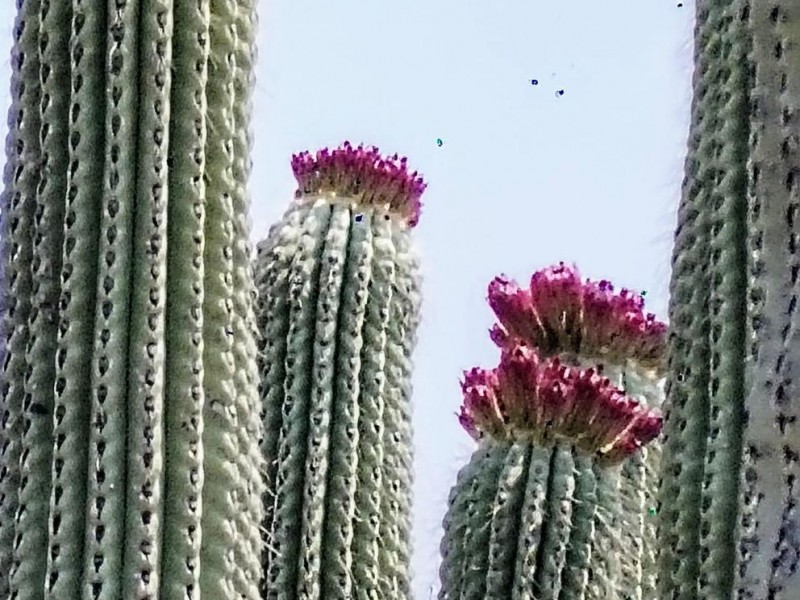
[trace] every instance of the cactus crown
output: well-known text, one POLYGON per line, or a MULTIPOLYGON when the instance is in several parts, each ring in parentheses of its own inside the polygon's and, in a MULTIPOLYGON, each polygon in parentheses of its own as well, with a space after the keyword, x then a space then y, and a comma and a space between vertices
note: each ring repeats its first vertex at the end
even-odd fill
POLYGON ((407 167, 407 158, 396 155, 389 157, 382 156, 376 147, 365 148, 362 144, 355 148, 348 142, 344 142, 340 147, 332 150, 324 148, 313 154, 304 151, 292 157, 292 168, 299 186, 297 197, 325 195, 342 198, 359 205, 374 209, 381 209, 398 216, 412 228, 418 223, 421 210, 421 196, 427 186, 417 172, 409 173, 407 167))
POLYGON ((531 439, 541 444, 549 444, 559 439, 571 441, 579 449, 596 456, 604 464, 619 463, 658 436, 662 425, 662 416, 657 410, 649 409, 614 386, 594 368, 584 369, 564 365, 558 357, 543 357, 530 347, 518 344, 504 347, 498 368, 489 370, 476 368, 466 372, 462 384, 464 398, 459 419, 462 425, 472 437, 479 439, 486 435, 496 439, 531 439))
POLYGON ((488 300, 499 321, 491 331, 491 338, 501 347, 521 341, 535 347, 546 356, 561 355, 606 361, 621 365, 631 361, 643 368, 662 371, 665 351, 667 326, 652 314, 644 312, 643 297, 624 288, 617 292, 609 281, 582 281, 576 267, 562 263, 536 272, 531 279, 529 289, 523 289, 515 282, 503 276, 496 277, 489 285, 488 300))

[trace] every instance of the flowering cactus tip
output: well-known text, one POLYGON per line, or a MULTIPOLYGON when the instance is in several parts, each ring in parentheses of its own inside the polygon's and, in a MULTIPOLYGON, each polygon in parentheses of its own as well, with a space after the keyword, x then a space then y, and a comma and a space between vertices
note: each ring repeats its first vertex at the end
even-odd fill
POLYGON ((459 416, 460 425, 474 438, 486 435, 496 439, 528 439, 547 444, 557 439, 567 440, 586 453, 598 455, 604 463, 617 464, 659 435, 662 421, 660 413, 646 407, 611 384, 610 380, 594 369, 582 369, 563 364, 558 357, 545 358, 529 346, 518 344, 504 347, 499 367, 491 370, 475 369, 465 372, 462 382, 463 402, 459 416))
POLYGON ((382 156, 376 146, 367 148, 362 144, 355 147, 346 141, 336 149, 322 148, 314 155, 306 151, 293 155, 291 162, 292 169, 299 186, 297 197, 326 195, 343 199, 364 207, 370 207, 396 215, 412 228, 418 223, 422 206, 420 198, 427 186, 417 172, 409 173, 407 166, 407 158, 398 155, 382 156))
POLYGON ((495 331, 491 338, 499 345, 523 341, 537 347, 547 354, 563 353, 620 364, 632 361, 642 368, 659 370, 663 369, 666 340, 666 325, 652 314, 644 312, 644 297, 625 288, 617 292, 610 281, 582 279, 576 266, 561 262, 556 265, 537 271, 531 276, 529 288, 524 290, 502 275, 494 279, 489 286, 488 300, 499 321, 498 329, 503 333, 495 331))

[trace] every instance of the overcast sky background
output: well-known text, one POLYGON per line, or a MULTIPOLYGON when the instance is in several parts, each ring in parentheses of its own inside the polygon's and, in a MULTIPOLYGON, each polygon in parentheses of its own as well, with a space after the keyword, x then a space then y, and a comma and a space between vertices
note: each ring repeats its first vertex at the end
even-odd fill
MULTIPOLYGON (((288 163, 291 153, 349 141, 378 145, 384 152, 404 154, 429 183, 421 222, 414 235, 423 257, 425 303, 414 377, 416 442, 415 589, 417 599, 426 600, 430 586, 436 587, 440 526, 448 490, 473 447, 453 416, 460 402, 458 382, 463 369, 494 364, 498 356, 486 333, 493 321, 485 300, 486 284, 501 271, 525 282, 534 270, 561 260, 576 262, 585 275, 646 291, 651 307, 662 316, 666 313, 670 250, 688 126, 694 3, 669 0, 622 0, 551 2, 536 0, 406 0, 397 3, 386 0, 261 0, 258 75, 255 103, 255 170, 252 181, 254 240, 262 238, 290 201, 295 186, 288 163)), ((0 3, 0 34, 10 47, 13 2, 0 3)), ((9 60, 5 51, 0 80, 8 82, 9 60)), ((5 115, 9 99, 5 94, 0 109, 5 115)))

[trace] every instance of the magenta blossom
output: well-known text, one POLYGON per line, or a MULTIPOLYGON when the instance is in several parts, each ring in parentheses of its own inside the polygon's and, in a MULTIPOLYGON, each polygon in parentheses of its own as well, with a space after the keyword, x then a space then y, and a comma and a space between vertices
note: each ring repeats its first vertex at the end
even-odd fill
POLYGON ((657 437, 661 431, 662 417, 656 409, 650 409, 611 384, 610 380, 593 369, 583 369, 564 365, 558 357, 544 358, 533 349, 523 345, 508 345, 503 350, 500 365, 492 370, 476 369, 466 372, 462 383, 463 399, 459 420, 467 432, 476 440, 488 435, 494 439, 528 439, 544 445, 561 439, 594 456, 605 464, 617 464, 657 437))
POLYGON ((491 339, 501 347, 518 342, 523 342, 535 347, 547 356, 563 354, 619 364, 633 361, 646 368, 659 370, 662 366, 665 352, 667 327, 652 314, 644 312, 643 297, 626 289, 616 291, 609 281, 582 281, 577 268, 561 264, 534 272, 528 289, 520 288, 517 283, 502 276, 495 278, 488 287, 488 300, 500 323, 490 331, 491 339))
POLYGON ((416 172, 408 173, 406 157, 400 158, 396 155, 389 157, 382 156, 376 147, 365 148, 362 144, 355 148, 347 141, 341 147, 332 150, 325 148, 318 151, 313 155, 309 152, 303 152, 292 156, 292 168, 299 187, 298 196, 329 194, 346 199, 367 207, 384 210, 398 215, 412 227, 418 223, 421 210, 421 196, 427 186, 416 172))

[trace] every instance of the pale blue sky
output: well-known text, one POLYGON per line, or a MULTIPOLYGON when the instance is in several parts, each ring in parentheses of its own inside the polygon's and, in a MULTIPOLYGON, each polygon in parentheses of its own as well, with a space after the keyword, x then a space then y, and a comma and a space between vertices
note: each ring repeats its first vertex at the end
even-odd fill
MULTIPOLYGON (((415 236, 423 258, 425 303, 415 370, 416 471, 415 556, 416 596, 424 600, 437 577, 439 529, 448 490, 472 446, 456 422, 461 371, 475 365, 491 366, 498 356, 485 332, 493 321, 484 299, 487 282, 501 271, 525 281, 533 270, 559 260, 575 261, 587 276, 610 278, 619 284, 647 291, 647 298, 659 315, 665 313, 671 237, 682 171, 689 112, 693 2, 666 0, 623 0, 548 2, 537 0, 406 0, 397 3, 384 0, 261 0, 254 171, 252 182, 254 239, 262 238, 290 201, 295 185, 288 165, 291 153, 348 140, 377 145, 388 153, 404 153, 429 182, 423 215, 415 236)), ((11 1, 0 5, 0 34, 8 43, 13 15, 11 1)), ((4 58, 0 78, 8 82, 9 60, 4 58)))

